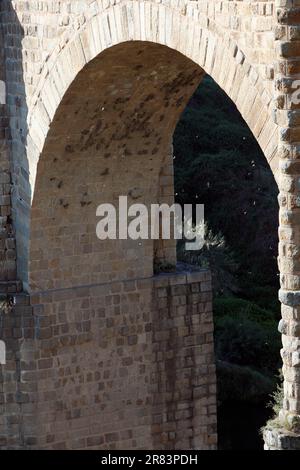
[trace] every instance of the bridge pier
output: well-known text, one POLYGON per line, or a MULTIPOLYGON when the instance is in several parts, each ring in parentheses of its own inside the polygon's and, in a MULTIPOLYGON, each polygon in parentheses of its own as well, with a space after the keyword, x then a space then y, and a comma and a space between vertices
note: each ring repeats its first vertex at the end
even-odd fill
POLYGON ((159 275, 152 278, 35 293, 31 295, 22 293, 14 294, 15 303, 10 312, 0 314, 0 336, 6 342, 7 356, 6 365, 0 365, 0 449, 153 449, 157 450, 188 449, 215 449, 217 441, 216 420, 216 382, 213 337, 211 275, 207 270, 196 272, 183 272, 159 275))
POLYGON ((278 262, 280 273, 280 284, 279 299, 282 305, 282 318, 279 324, 279 330, 282 335, 282 344, 281 355, 283 362, 284 389, 282 407, 277 417, 268 425, 264 434, 265 448, 283 450, 294 449, 300 449, 300 264, 299 257, 300 235, 300 201, 299 197, 300 183, 299 144, 300 140, 298 91, 295 92, 299 71, 299 60, 295 55, 295 51, 299 50, 299 40, 291 34, 292 29, 299 28, 295 19, 297 10, 293 8, 294 2, 285 1, 275 1, 278 25, 275 35, 278 54, 275 70, 275 122, 279 125, 278 136, 278 155, 279 159, 277 180, 279 189, 279 249, 278 262))

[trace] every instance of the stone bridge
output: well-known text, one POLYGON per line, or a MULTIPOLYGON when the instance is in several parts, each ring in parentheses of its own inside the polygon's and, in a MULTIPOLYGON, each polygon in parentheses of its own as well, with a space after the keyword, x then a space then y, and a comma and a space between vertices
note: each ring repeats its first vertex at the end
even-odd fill
POLYGON ((172 135, 180 115, 205 73, 209 74, 235 103, 266 156, 279 187, 280 223, 279 265, 281 285, 282 319, 280 325, 283 341, 284 400, 276 427, 265 432, 266 449, 299 448, 300 420, 300 208, 300 98, 298 93, 300 73, 300 0, 132 0, 1 0, 0 7, 0 260, 1 309, 0 336, 6 346, 6 364, 0 367, 0 448, 101 449, 215 449, 217 445, 216 424, 216 393, 210 275, 205 271, 154 275, 154 265, 176 265, 175 243, 168 241, 99 241, 96 237, 96 207, 103 202, 115 203, 120 195, 128 195, 131 201, 147 203, 173 202, 172 135))

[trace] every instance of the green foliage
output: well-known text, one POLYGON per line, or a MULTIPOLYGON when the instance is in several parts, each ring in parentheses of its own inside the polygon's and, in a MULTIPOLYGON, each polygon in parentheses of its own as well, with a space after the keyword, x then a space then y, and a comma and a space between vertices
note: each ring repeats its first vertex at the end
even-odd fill
POLYGON ((280 363, 280 336, 277 330, 277 323, 272 312, 262 308, 252 302, 242 299, 233 297, 215 298, 214 305, 215 333, 215 349, 218 362, 217 374, 218 384, 218 397, 220 401, 239 401, 251 403, 266 402, 267 398, 274 390, 276 382, 275 373, 280 363))
POLYGON ((291 424, 287 422, 282 422, 279 418, 279 413, 282 408, 284 396, 284 392, 283 377, 282 370, 280 370, 278 375, 277 380, 276 388, 271 391, 273 392, 268 395, 271 399, 266 406, 272 410, 272 414, 271 418, 267 422, 260 430, 261 434, 268 428, 276 428, 276 427, 280 428, 284 427, 288 430, 292 430, 290 428, 291 424))
POLYGON ((211 268, 213 283, 213 288, 216 295, 227 293, 228 294, 238 291, 236 275, 238 267, 237 263, 233 254, 226 244, 224 237, 220 234, 214 235, 210 229, 205 225, 205 242, 203 248, 198 251, 185 251, 185 246, 184 242, 178 245, 178 260, 188 264, 195 265, 202 268, 211 268))
POLYGON ((268 407, 272 409, 274 414, 273 419, 274 419, 278 418, 279 412, 282 408, 283 404, 284 393, 283 382, 283 376, 282 371, 280 371, 276 388, 271 395, 271 400, 268 404, 268 407))
POLYGON ((267 311, 252 303, 242 299, 228 298, 223 299, 216 299, 214 303, 215 321, 215 342, 216 352, 218 359, 240 365, 252 367, 266 374, 274 375, 280 364, 280 358, 279 354, 280 346, 280 336, 277 330, 277 323, 274 319, 272 312, 267 311))
MULTIPOLYGON (((280 303, 278 299, 277 286, 269 285, 258 285, 255 283, 255 279, 248 279, 248 282, 244 282, 239 279, 239 285, 244 298, 252 301, 254 300, 257 305, 272 312, 274 318, 275 318, 278 322, 281 316, 280 307, 280 303)), ((275 278, 275 272, 274 275, 275 278)))
POLYGON ((240 316, 240 318, 228 318, 224 317, 216 321, 216 331, 215 335, 216 341, 216 353, 218 358, 237 364, 242 365, 252 366, 259 369, 266 370, 272 370, 278 363, 276 346, 278 345, 278 341, 271 343, 274 336, 274 332, 254 322, 240 316))
POLYGON ((277 323, 274 319, 273 312, 270 311, 261 307, 255 303, 241 298, 235 297, 217 297, 214 301, 214 315, 216 319, 224 317, 229 317, 237 319, 241 316, 246 319, 252 320, 256 323, 261 324, 266 324, 272 327, 275 325, 275 330, 277 330, 277 323))
POLYGON ((248 367, 244 367, 226 362, 222 361, 217 361, 217 368, 218 390, 218 398, 221 402, 230 401, 253 403, 259 403, 265 400, 274 388, 274 380, 258 371, 248 367))
POLYGON ((252 134, 232 102, 210 77, 206 77, 194 95, 176 128, 174 137, 175 187, 177 203, 205 203, 206 219, 214 234, 222 232, 230 251, 234 253, 239 269, 239 278, 256 285, 272 285, 276 293, 278 280, 276 276, 277 268, 276 262, 278 241, 277 230, 278 222, 277 187, 267 162, 252 134))
POLYGON ((177 202, 184 204, 205 204, 206 240, 204 248, 198 252, 185 252, 183 243, 178 246, 178 257, 180 261, 211 269, 213 277, 214 300, 215 336, 218 376, 218 398, 222 401, 266 402, 267 398, 274 390, 276 384, 275 375, 280 365, 280 336, 277 330, 279 314, 279 303, 277 299, 278 282, 277 269, 278 223, 277 186, 264 155, 248 127, 232 102, 210 77, 206 77, 192 98, 177 127, 174 138, 175 188, 177 202))

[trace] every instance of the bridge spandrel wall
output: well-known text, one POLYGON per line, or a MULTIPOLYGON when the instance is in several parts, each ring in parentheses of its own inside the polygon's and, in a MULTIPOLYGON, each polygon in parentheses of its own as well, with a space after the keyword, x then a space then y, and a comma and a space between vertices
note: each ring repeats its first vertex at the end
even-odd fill
MULTIPOLYGON (((68 40, 93 17, 102 12, 108 11, 114 6, 118 5, 122 6, 125 15, 126 5, 133 9, 141 8, 148 10, 151 15, 151 10, 158 9, 160 2, 154 1, 102 1, 75 0, 71 2, 66 0, 60 2, 47 0, 39 3, 32 1, 16 1, 11 3, 23 30, 23 35, 26 39, 21 46, 24 52, 23 59, 23 72, 27 99, 34 95, 38 89, 38 85, 51 66, 51 59, 68 40)), ((273 78, 272 70, 276 53, 274 46, 274 30, 276 23, 275 0, 268 1, 190 0, 168 0, 160 3, 172 13, 176 12, 185 17, 198 20, 203 28, 231 38, 243 51, 251 64, 255 64, 260 75, 268 88, 273 78)), ((172 20, 164 18, 165 28, 168 29, 172 20)), ((130 21, 130 15, 127 15, 126 21, 130 21)))
POLYGON ((69 2, 3 1, 9 13, 8 18, 18 24, 18 28, 8 27, 6 33, 6 56, 11 68, 10 87, 12 147, 12 180, 14 184, 12 211, 18 249, 18 276, 28 285, 28 249, 30 234, 30 205, 34 195, 37 166, 54 113, 68 86, 59 82, 59 69, 70 86, 70 75, 74 73, 73 78, 95 53, 127 40, 146 40, 167 45, 192 59, 212 75, 236 103, 265 152, 273 171, 277 168, 275 125, 272 116, 272 94, 274 82, 274 59, 276 52, 273 41, 276 20, 273 1, 173 1, 160 3, 149 1, 144 2, 138 1, 76 1, 69 2), (62 73, 60 61, 72 42, 79 46, 78 52, 72 54, 72 63, 62 73), (14 90, 18 90, 19 99, 16 107, 14 90), (58 94, 51 87, 58 78, 53 88, 58 88, 58 94))

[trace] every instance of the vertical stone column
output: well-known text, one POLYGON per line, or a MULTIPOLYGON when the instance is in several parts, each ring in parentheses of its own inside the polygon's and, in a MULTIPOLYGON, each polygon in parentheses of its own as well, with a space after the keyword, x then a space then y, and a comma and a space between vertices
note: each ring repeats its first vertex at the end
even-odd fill
POLYGON ((24 345, 24 337, 28 338, 32 333, 32 328, 29 328, 33 320, 29 303, 29 298, 21 294, 22 286, 21 282, 16 281, 16 254, 12 215, 11 191, 12 187, 11 166, 11 133, 10 124, 12 99, 8 95, 12 76, 11 71, 15 72, 15 58, 19 54, 15 47, 16 42, 7 37, 16 30, 15 18, 11 8, 11 2, 4 0, 0 1, 0 140, 0 339, 5 346, 5 364, 0 364, 0 448, 16 449, 24 447, 25 432, 27 424, 23 422, 23 417, 28 414, 31 405, 27 391, 29 390, 26 377, 22 375, 27 366, 23 351, 28 347, 24 345), (8 61, 8 49, 10 52, 12 60, 8 61))
MULTIPOLYGON (((174 176, 173 153, 173 145, 170 145, 169 151, 163 162, 159 179, 159 188, 158 201, 159 205, 166 204, 171 207, 175 203, 174 190, 174 176)), ((159 239, 154 241, 154 270, 158 271, 161 269, 162 271, 175 269, 177 259, 176 252, 176 241, 173 234, 173 225, 171 222, 171 236, 170 240, 159 239)))
POLYGON ((283 362, 284 388, 284 397, 281 410, 278 417, 265 432, 265 449, 300 449, 300 83, 299 79, 300 67, 300 23, 299 2, 291 0, 276 0, 277 9, 276 48, 277 53, 276 76, 276 104, 275 115, 279 129, 279 165, 277 178, 279 189, 279 217, 280 221, 279 236, 279 263, 281 288, 279 294, 279 298, 282 304, 282 319, 279 325, 279 329, 282 334, 282 341, 283 347, 281 351, 283 362))
POLYGON ((0 9, 0 103, 0 296, 16 290, 9 281, 14 281, 16 278, 16 262, 15 241, 12 228, 11 187, 10 149, 10 131, 9 112, 7 100, 6 60, 5 43, 6 26, 5 21, 6 17, 5 4, 1 2, 0 9))

